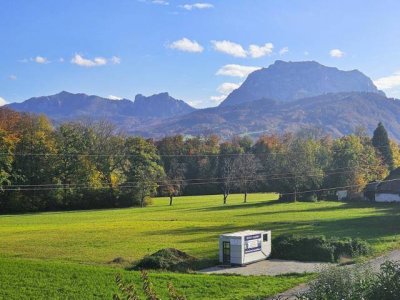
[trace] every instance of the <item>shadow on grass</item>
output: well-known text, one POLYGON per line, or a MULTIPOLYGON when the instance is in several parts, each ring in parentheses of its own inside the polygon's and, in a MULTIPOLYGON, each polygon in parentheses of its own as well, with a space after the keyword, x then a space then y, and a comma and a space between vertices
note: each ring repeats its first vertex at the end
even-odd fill
POLYGON ((257 202, 250 202, 238 204, 229 204, 229 200, 228 199, 228 203, 224 205, 221 200, 221 204, 220 206, 216 206, 201 208, 196 209, 194 210, 207 212, 214 211, 221 211, 232 210, 248 208, 256 208, 270 206, 274 205, 287 204, 278 200, 267 200, 263 201, 257 200, 257 202))
POLYGON ((274 222, 262 222, 249 226, 244 226, 239 228, 237 224, 223 224, 219 226, 200 226, 188 227, 166 230, 160 230, 152 232, 149 234, 162 235, 178 235, 188 237, 181 242, 193 243, 191 242, 210 242, 210 240, 217 240, 220 235, 225 233, 248 229, 257 230, 272 230, 272 235, 287 233, 305 235, 325 235, 328 237, 337 237, 341 238, 346 237, 361 238, 371 242, 375 242, 381 238, 394 237, 400 234, 400 216, 399 211, 393 212, 389 209, 385 209, 382 214, 375 216, 368 216, 355 218, 341 219, 317 219, 304 221, 274 222), (203 234, 201 238, 192 235, 203 234))
MULTIPOLYGON (((364 202, 356 202, 352 203, 344 203, 340 206, 320 207, 302 209, 288 210, 278 210, 267 212, 269 211, 263 212, 259 212, 237 215, 241 217, 256 216, 262 216, 279 214, 288 213, 295 213, 314 212, 318 213, 319 212, 331 212, 344 210, 357 209, 370 208, 374 208, 382 212, 390 214, 396 214, 400 213, 400 205, 398 204, 373 203, 364 202)), ((318 205, 319 201, 315 204, 318 205)))

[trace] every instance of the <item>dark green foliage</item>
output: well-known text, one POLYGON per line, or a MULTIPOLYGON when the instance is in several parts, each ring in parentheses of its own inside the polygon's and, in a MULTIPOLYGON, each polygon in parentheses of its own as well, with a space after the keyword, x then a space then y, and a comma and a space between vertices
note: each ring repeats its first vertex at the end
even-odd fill
POLYGON ((357 300, 361 299, 366 300, 395 300, 400 299, 400 262, 395 263, 389 261, 382 264, 378 273, 373 273, 369 270, 368 266, 351 268, 335 268, 329 269, 321 273, 316 280, 311 283, 308 291, 296 297, 300 300, 357 300))
POLYGON ((378 274, 373 282, 371 290, 368 295, 368 299, 376 299, 385 300, 400 299, 400 263, 398 262, 396 263, 388 261, 381 265, 381 272, 378 274))
POLYGON ((306 237, 291 235, 283 235, 274 239, 272 243, 273 247, 272 252, 272 257, 276 258, 293 260, 306 261, 315 261, 334 262, 334 249, 326 239, 325 237, 321 236, 306 236, 306 237))
POLYGON ((379 123, 373 134, 372 143, 373 145, 376 149, 381 155, 385 163, 389 168, 391 171, 394 167, 394 164, 392 148, 391 150, 390 146, 390 142, 387 131, 386 130, 384 126, 380 121, 379 123))
POLYGON ((338 261, 342 257, 355 257, 368 254, 370 251, 370 247, 366 242, 359 239, 353 239, 349 238, 343 239, 330 239, 330 240, 323 236, 311 236, 289 235, 281 235, 274 239, 272 243, 272 257, 277 258, 304 261, 311 261, 334 262, 338 261))
POLYGON ((329 241, 330 243, 334 248, 334 257, 335 261, 337 261, 342 257, 355 257, 369 254, 371 252, 371 248, 367 242, 360 239, 356 239, 347 238, 343 239, 333 239, 329 241))
POLYGON ((159 270, 182 271, 186 271, 190 269, 197 260, 197 259, 177 249, 171 248, 167 248, 158 251, 150 255, 144 257, 133 269, 146 269, 159 270))

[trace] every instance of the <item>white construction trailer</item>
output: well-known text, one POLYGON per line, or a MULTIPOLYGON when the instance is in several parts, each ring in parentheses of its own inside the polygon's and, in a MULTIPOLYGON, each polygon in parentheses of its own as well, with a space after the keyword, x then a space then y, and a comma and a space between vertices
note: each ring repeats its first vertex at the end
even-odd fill
POLYGON ((225 234, 221 235, 219 241, 219 260, 221 264, 239 265, 243 266, 251 263, 267 259, 271 253, 271 231, 261 231, 247 230, 238 232, 225 234))

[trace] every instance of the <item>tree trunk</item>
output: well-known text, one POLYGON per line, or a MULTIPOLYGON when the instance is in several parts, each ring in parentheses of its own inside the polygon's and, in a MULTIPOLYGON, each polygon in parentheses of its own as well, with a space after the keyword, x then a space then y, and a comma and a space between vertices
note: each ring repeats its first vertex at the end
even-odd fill
POLYGON ((172 206, 173 202, 173 195, 170 195, 169 198, 170 198, 170 202, 169 205, 172 206))
POLYGON ((247 189, 244 194, 244 203, 247 203, 247 189))
POLYGON ((227 199, 229 194, 225 193, 224 192, 223 204, 225 205, 227 203, 227 199))

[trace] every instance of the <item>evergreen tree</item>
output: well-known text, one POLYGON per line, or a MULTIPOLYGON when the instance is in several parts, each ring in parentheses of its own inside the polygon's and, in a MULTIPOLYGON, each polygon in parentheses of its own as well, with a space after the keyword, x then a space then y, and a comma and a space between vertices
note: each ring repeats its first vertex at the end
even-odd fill
POLYGON ((392 150, 390 146, 390 141, 388 137, 388 133, 381 121, 378 125, 374 132, 372 140, 372 144, 381 155, 383 159, 383 160, 390 170, 393 170, 394 166, 394 163, 392 150))

